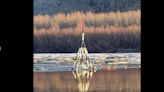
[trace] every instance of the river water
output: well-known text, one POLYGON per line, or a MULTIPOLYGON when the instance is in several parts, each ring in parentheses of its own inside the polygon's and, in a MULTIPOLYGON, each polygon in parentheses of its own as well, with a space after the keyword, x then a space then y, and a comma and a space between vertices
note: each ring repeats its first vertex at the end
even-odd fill
POLYGON ((140 80, 140 69, 117 69, 113 70, 99 70, 95 72, 89 71, 73 71, 53 72, 34 72, 34 82, 33 84, 34 92, 140 92, 141 81, 140 80))

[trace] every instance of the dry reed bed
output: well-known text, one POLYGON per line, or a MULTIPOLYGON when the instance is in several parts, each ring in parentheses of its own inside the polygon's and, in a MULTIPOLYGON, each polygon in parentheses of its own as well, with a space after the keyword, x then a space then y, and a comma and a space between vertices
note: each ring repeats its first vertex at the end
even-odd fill
POLYGON ((63 14, 61 13, 53 16, 43 15, 34 16, 34 52, 76 52, 79 44, 80 40, 81 31, 84 31, 86 35, 86 41, 89 52, 127 52, 131 51, 133 52, 140 51, 140 30, 141 32, 140 23, 140 12, 138 9, 137 11, 121 12, 101 13, 95 14, 91 12, 85 13, 80 12, 76 12, 68 14, 63 14))

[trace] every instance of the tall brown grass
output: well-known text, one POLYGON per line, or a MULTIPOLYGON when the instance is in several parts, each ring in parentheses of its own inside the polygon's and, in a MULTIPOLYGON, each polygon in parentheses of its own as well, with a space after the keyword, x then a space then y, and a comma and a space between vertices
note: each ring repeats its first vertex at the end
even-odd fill
MULTIPOLYGON (((93 27, 102 26, 124 26, 122 27, 133 25, 140 25, 140 10, 136 10, 138 11, 119 12, 102 13, 99 13, 97 14, 90 12, 85 13, 81 12, 76 12, 68 14, 60 13, 56 15, 53 16, 43 15, 34 16, 34 24, 37 25, 42 25, 46 24, 56 29, 60 28, 64 28, 73 27, 73 28, 78 27, 78 25, 82 22, 84 22, 87 27, 95 26, 93 27)), ((36 26, 33 27, 37 28, 36 26)), ((44 27, 45 26, 41 27, 44 28, 44 27)))
POLYGON ((73 52, 77 51, 77 48, 80 43, 81 30, 82 31, 84 31, 86 35, 86 41, 89 52, 121 52, 136 51, 140 51, 140 12, 138 9, 137 11, 121 12, 101 13, 95 14, 91 12, 84 13, 80 12, 76 12, 68 14, 61 13, 53 16, 43 15, 34 16, 34 52, 73 52))

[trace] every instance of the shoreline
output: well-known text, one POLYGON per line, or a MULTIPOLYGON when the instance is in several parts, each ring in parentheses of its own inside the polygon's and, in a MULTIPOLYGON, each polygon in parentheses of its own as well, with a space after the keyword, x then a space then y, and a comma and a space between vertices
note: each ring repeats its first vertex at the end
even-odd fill
MULTIPOLYGON (((55 65, 51 64, 34 64, 33 71, 34 72, 63 72, 72 71, 72 65, 63 65, 53 64, 55 65)), ((98 69, 95 71, 104 70, 111 70, 126 69, 124 70, 129 69, 140 69, 141 68, 141 64, 120 64, 116 65, 113 65, 109 66, 111 65, 101 66, 94 66, 98 69)))

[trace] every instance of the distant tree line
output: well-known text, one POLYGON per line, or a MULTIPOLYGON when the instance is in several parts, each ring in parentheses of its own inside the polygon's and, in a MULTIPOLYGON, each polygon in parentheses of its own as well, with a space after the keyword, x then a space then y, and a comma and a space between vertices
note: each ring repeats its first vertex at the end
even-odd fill
POLYGON ((86 12, 91 11, 97 13, 104 12, 119 11, 123 11, 136 10, 141 8, 141 0, 34 0, 34 13, 35 15, 42 14, 46 14, 53 15, 54 13, 57 14, 61 12, 69 13, 73 11, 81 11, 86 12), (73 2, 74 6, 72 4, 73 2))
POLYGON ((97 12, 102 12, 117 11, 127 11, 129 9, 140 9, 140 2, 141 4, 140 0, 89 0, 89 5, 90 7, 94 7, 94 11, 97 12))

